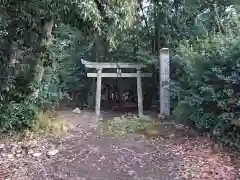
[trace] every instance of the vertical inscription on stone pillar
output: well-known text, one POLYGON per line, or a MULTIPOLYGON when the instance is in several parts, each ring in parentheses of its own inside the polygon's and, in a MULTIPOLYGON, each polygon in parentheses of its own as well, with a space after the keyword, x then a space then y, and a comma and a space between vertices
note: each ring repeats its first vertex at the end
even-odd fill
POLYGON ((160 114, 165 115, 170 115, 170 90, 169 92, 170 85, 170 81, 169 64, 169 49, 165 48, 161 49, 160 50, 160 70, 160 114))

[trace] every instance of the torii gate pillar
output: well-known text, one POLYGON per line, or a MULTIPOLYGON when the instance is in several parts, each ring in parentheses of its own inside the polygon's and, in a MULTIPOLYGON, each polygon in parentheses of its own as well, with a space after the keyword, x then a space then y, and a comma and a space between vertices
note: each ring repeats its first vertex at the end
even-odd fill
POLYGON ((139 117, 143 116, 143 102, 142 87, 141 73, 141 69, 137 69, 137 86, 138 102, 138 113, 139 117))
POLYGON ((95 112, 97 117, 99 118, 100 116, 101 98, 101 92, 102 76, 102 69, 100 68, 98 69, 97 70, 97 80, 96 93, 96 97, 95 112))

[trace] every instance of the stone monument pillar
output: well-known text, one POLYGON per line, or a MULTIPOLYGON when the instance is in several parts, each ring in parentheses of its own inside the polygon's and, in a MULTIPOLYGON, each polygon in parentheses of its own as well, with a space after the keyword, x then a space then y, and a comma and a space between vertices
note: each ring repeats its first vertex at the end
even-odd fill
POLYGON ((170 80, 169 55, 169 49, 167 48, 163 48, 161 49, 160 50, 160 59, 159 57, 160 65, 160 102, 160 115, 170 116, 170 80))

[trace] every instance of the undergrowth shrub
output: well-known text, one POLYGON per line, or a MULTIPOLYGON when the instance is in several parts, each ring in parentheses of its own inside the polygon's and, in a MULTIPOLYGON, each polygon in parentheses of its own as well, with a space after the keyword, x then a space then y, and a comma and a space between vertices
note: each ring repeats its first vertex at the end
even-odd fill
POLYGON ((183 101, 179 101, 176 105, 173 111, 173 118, 179 123, 189 125, 191 124, 191 122, 189 118, 189 114, 190 116, 192 112, 191 113, 191 108, 188 103, 189 102, 183 101))
POLYGON ((57 133, 61 131, 65 132, 65 128, 68 128, 68 124, 63 121, 57 116, 52 114, 49 114, 48 110, 52 110, 53 107, 56 103, 56 101, 52 101, 51 99, 46 98, 42 98, 42 96, 41 95, 39 99, 38 97, 38 102, 28 100, 20 102, 10 102, 4 105, 0 109, 0 133, 8 133, 12 131, 18 132, 22 132, 27 129, 36 131, 53 132, 57 132, 57 133))
POLYGON ((62 98, 62 96, 59 85, 60 83, 60 82, 57 72, 48 67, 49 68, 46 68, 41 85, 39 89, 39 95, 36 102, 38 107, 44 112, 49 110, 53 108, 57 105, 62 98))
POLYGON ((28 128, 31 128, 36 124, 37 120, 37 114, 38 110, 34 103, 33 103, 29 101, 24 101, 20 103, 12 102, 11 102, 6 105, 2 106, 2 107, 0 110, 0 132, 17 131, 21 131, 28 128))
MULTIPOLYGON (((31 129, 37 125, 35 124, 39 124, 39 117, 38 119, 39 112, 45 112, 51 109, 58 103, 61 98, 61 95, 59 85, 59 80, 56 73, 49 68, 44 72, 43 79, 39 85, 29 85, 27 80, 23 79, 20 81, 16 81, 16 83, 11 82, 13 87, 9 90, 5 92, 1 88, 0 93, 0 109, 0 133, 7 133, 11 131, 23 131, 27 129, 31 129), (32 92, 38 92, 38 98, 32 97, 32 92), (36 90, 37 87, 39 91, 36 90)), ((12 78, 17 78, 13 76, 12 78)))
POLYGON ((217 36, 191 41, 185 41, 180 47, 177 52, 179 58, 177 59, 182 74, 176 79, 176 82, 173 87, 178 91, 178 95, 174 93, 171 95, 175 97, 179 96, 177 104, 174 107, 175 109, 173 113, 177 121, 188 123, 190 123, 200 131, 205 132, 209 132, 219 137, 224 136, 229 130, 231 126, 231 122, 235 116, 238 116, 240 112, 232 113, 233 101, 233 93, 235 92, 237 107, 240 104, 239 93, 236 92, 240 83, 240 36, 224 35, 215 35, 217 36))

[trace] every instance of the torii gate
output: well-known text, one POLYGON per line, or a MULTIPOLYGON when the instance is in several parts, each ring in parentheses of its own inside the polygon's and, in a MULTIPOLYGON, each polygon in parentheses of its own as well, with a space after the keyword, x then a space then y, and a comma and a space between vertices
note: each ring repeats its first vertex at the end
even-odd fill
MULTIPOLYGON (((136 63, 121 63, 99 62, 89 62, 82 59, 82 63, 84 64, 86 68, 93 68, 97 70, 97 73, 87 73, 87 77, 97 78, 96 97, 96 103, 95 108, 96 116, 100 118, 101 96, 101 91, 102 79, 103 77, 110 78, 122 77, 127 78, 137 78, 137 83, 138 105, 138 114, 139 116, 143 116, 143 107, 142 86, 142 82, 141 78, 144 77, 152 77, 152 73, 141 73, 141 69, 145 68, 146 66, 142 64, 136 63), (121 73, 121 69, 131 69, 129 68, 136 69, 136 73, 121 73), (110 69, 114 68, 118 71, 115 73, 102 73, 103 68, 104 69, 110 69)), ((169 104, 169 54, 168 49, 164 48, 160 50, 160 114, 169 115, 169 109, 170 111, 169 104)))
POLYGON ((96 98, 96 104, 95 108, 96 116, 100 118, 101 94, 101 90, 102 78, 114 78, 118 77, 131 78, 137 78, 137 83, 138 103, 138 112, 139 116, 143 116, 143 105, 142 88, 142 84, 141 77, 151 77, 153 73, 141 73, 141 69, 146 67, 145 65, 136 63, 118 63, 98 62, 89 62, 82 59, 82 63, 84 64, 86 68, 95 68, 97 71, 97 73, 87 73, 87 77, 90 77, 97 78, 96 98), (104 69, 111 69, 109 68, 113 68, 117 69, 117 73, 102 73, 103 68, 104 69), (121 69, 129 69, 132 68, 136 69, 136 73, 121 73, 121 69))

